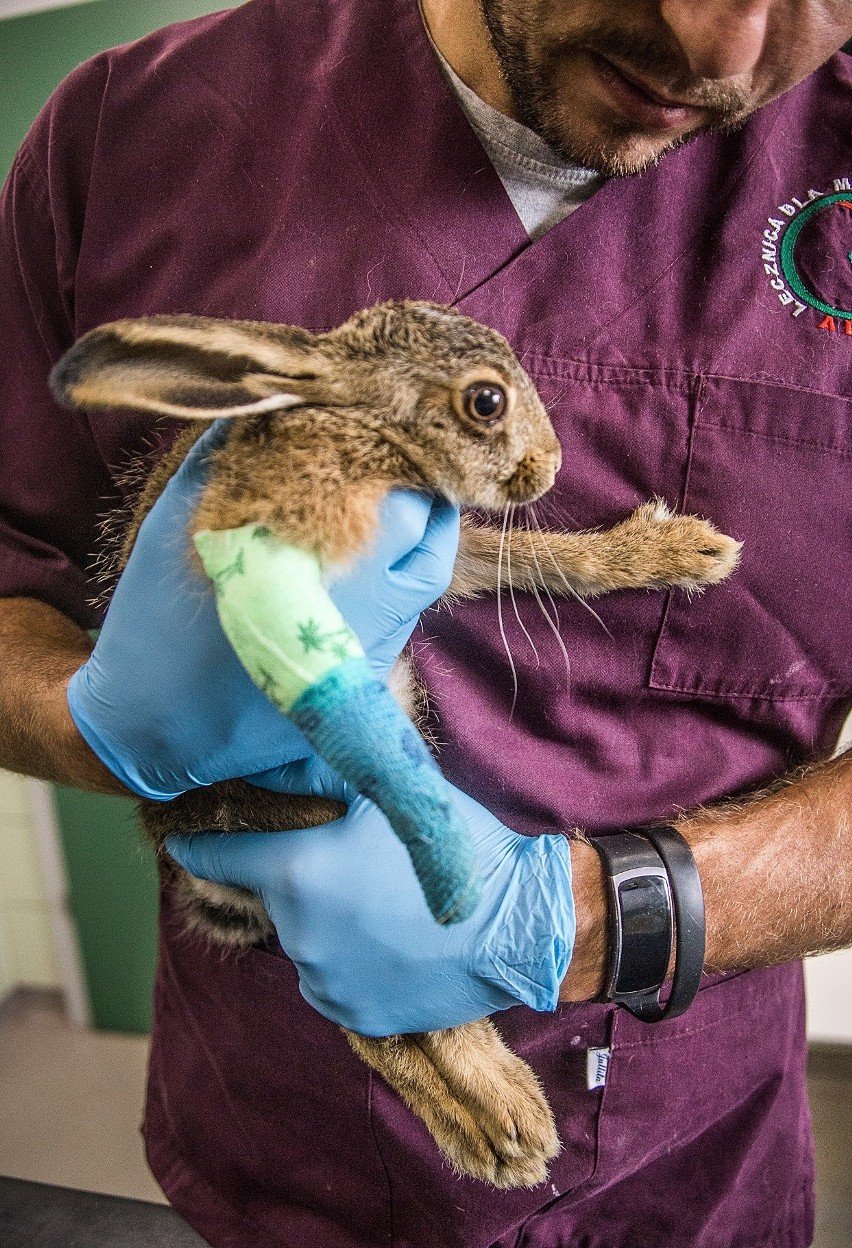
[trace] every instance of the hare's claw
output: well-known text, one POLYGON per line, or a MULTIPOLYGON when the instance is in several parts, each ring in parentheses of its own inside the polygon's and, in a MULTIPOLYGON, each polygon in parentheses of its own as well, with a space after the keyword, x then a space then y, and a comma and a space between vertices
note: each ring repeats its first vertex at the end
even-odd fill
POLYGON ((735 569, 739 560, 741 543, 721 532, 711 522, 694 515, 680 515, 673 513, 662 499, 653 499, 636 509, 623 524, 624 535, 637 556, 641 548, 640 561, 644 566, 648 588, 675 586, 693 592, 697 592, 728 577, 735 569))

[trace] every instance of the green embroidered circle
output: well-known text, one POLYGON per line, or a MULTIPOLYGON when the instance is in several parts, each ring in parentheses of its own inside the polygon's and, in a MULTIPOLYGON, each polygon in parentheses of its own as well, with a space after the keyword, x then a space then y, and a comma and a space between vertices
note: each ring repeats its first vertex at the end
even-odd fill
POLYGON ((787 283, 799 298, 825 314, 843 319, 852 318, 852 309, 840 309, 827 304, 810 291, 802 280, 795 262, 795 245, 804 226, 821 211, 835 203, 842 202, 852 205, 852 192, 844 191, 821 197, 804 207, 785 229, 781 242, 780 257, 780 266, 787 283))

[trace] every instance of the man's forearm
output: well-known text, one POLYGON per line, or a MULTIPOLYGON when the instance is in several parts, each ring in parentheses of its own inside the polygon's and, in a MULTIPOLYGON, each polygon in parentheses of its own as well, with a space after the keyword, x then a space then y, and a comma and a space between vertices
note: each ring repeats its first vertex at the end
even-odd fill
MULTIPOLYGON (((841 757, 794 774, 763 794, 680 816, 673 824, 691 844, 703 885, 707 915, 706 971, 726 972, 769 965, 852 944, 852 750, 841 757)), ((594 849, 580 841, 572 844, 578 924, 576 953, 560 994, 563 1001, 587 1000, 601 992, 605 967, 606 901, 600 862, 594 849)))
POLYGON ((750 800, 694 813, 677 821, 676 826, 691 843, 702 878, 708 914, 708 939, 706 965, 708 971, 726 971, 769 965, 852 944, 852 838, 849 819, 852 808, 852 757, 851 753, 789 777, 767 793, 750 800))
POLYGON ((65 690, 69 679, 89 655, 92 645, 86 633, 55 609, 39 601, 23 598, 0 598, 0 767, 21 773, 98 792, 126 795, 127 791, 93 753, 78 732, 68 709, 65 690))

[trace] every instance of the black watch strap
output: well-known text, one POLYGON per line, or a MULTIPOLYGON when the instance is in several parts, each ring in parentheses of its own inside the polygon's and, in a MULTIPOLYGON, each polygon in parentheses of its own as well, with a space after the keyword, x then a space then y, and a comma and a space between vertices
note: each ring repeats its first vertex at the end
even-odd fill
POLYGON ((604 994, 606 999, 622 1006, 644 1021, 657 1021, 665 1012, 659 1002, 660 991, 667 975, 673 940, 673 921, 671 887, 664 860, 647 838, 636 831, 589 838, 605 864, 608 892, 610 967, 604 994))
POLYGON ((670 826, 657 826, 643 829, 643 834, 654 846, 665 864, 672 886, 676 931, 676 959, 671 991, 661 1017, 672 1018, 682 1014, 693 1001, 699 989, 704 963, 706 944, 706 922, 703 892, 695 859, 686 840, 670 826))
POLYGON ((654 826, 640 831, 620 833, 590 839, 606 865, 609 896, 609 919, 611 962, 604 998, 619 1004, 647 1023, 680 1016, 695 999, 703 970, 706 932, 704 899, 697 867, 687 841, 670 826, 654 826), (665 981, 673 943, 675 950, 675 965, 670 994, 664 1006, 660 1001, 661 989, 665 981))

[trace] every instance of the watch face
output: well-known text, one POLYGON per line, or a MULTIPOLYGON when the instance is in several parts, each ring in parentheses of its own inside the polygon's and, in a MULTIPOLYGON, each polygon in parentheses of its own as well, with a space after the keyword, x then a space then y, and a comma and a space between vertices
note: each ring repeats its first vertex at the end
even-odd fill
POLYGON ((667 883, 662 877, 650 876, 637 878, 622 882, 618 887, 622 926, 621 957, 615 990, 619 995, 657 989, 665 978, 671 951, 670 903, 667 883))

